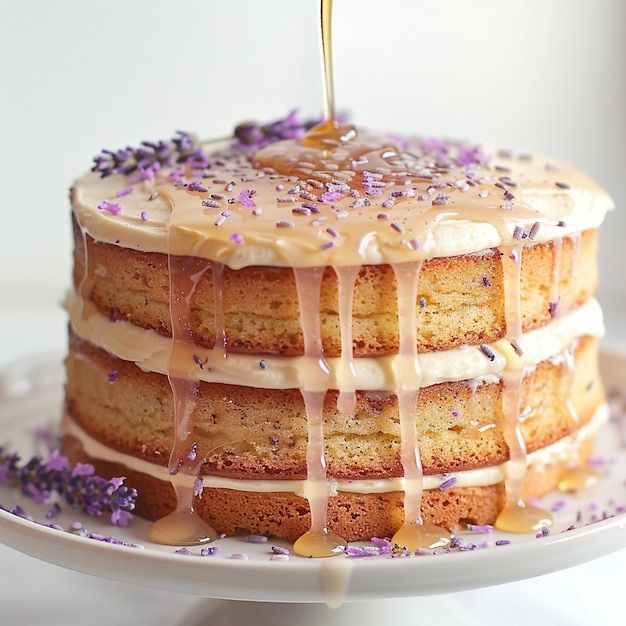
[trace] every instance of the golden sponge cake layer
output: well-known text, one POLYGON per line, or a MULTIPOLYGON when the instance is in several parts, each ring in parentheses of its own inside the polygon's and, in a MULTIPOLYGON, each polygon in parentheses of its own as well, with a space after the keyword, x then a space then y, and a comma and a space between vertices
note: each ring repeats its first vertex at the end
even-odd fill
MULTIPOLYGON (((307 500, 291 493, 263 493, 206 487, 194 502, 195 510, 220 533, 232 535, 240 531, 283 538, 292 542, 309 529, 311 521, 307 500)), ((373 537, 391 537, 403 522, 403 492, 372 494, 340 492, 329 498, 327 518, 329 529, 349 541, 369 540, 373 537)), ((504 483, 485 486, 453 488, 443 491, 436 489, 424 491, 421 508, 423 518, 445 528, 463 527, 467 524, 492 524, 505 503, 504 483)), ((63 443, 64 451, 72 461, 92 463, 100 475, 125 475, 129 484, 139 490, 136 513, 149 519, 158 519, 174 510, 176 503, 175 495, 171 484, 117 463, 88 456, 74 437, 65 437, 63 443)), ((555 488, 562 472, 570 462, 584 463, 592 451, 593 436, 582 441, 575 459, 529 467, 525 477, 524 498, 539 497, 555 488)))
MULTIPOLYGON (((419 282, 416 319, 419 351, 445 350, 469 344, 477 344, 499 340, 505 333, 503 282, 499 252, 491 249, 471 255, 431 259, 424 262, 419 282)), ((228 351, 267 354, 296 355, 304 352, 297 293, 292 269, 276 267, 250 267, 234 270, 225 267, 223 282, 223 304, 228 351)), ((167 256, 159 253, 146 253, 94 241, 86 236, 92 286, 84 296, 105 313, 166 335, 171 334, 167 256)), ((597 284, 597 232, 589 229, 579 239, 564 238, 558 273, 558 289, 552 289, 556 247, 551 242, 525 246, 522 256, 521 301, 523 331, 549 323, 552 291, 560 295, 559 311, 563 313, 584 302, 595 292, 597 284)), ((353 344, 355 357, 395 354, 399 350, 395 277, 390 265, 362 266, 356 282, 353 309, 353 344)), ((202 276, 191 299, 193 340, 201 346, 213 347, 215 334, 212 275, 210 269, 202 276)), ((341 342, 337 298, 337 278, 332 268, 326 268, 321 291, 321 333, 326 357, 340 356, 341 342)), ((79 288, 84 270, 77 252, 74 273, 75 286, 79 288)))
MULTIPOLYGON (((297 389, 267 389, 201 382, 192 418, 191 440, 197 441, 200 449, 211 450, 200 473, 245 478, 304 478, 307 428, 302 396, 297 389)), ((73 336, 67 363, 67 410, 71 418, 89 434, 109 447, 166 466, 173 440, 172 394, 166 376, 145 371, 73 336)), ((421 389, 416 420, 425 474, 432 474, 498 464, 509 457, 502 431, 502 383, 495 377, 474 381, 442 383, 421 389)), ((574 347, 575 366, 571 372, 566 359, 557 357, 540 363, 525 376, 522 392, 522 431, 530 451, 554 442, 586 422, 604 399, 597 369, 597 339, 583 336, 574 347), (567 408, 568 396, 578 416, 578 423, 567 408)), ((328 391, 324 409, 324 426, 329 476, 350 479, 401 476, 399 422, 396 396, 385 392, 358 392, 355 417, 345 417, 336 408, 337 391, 328 391)))

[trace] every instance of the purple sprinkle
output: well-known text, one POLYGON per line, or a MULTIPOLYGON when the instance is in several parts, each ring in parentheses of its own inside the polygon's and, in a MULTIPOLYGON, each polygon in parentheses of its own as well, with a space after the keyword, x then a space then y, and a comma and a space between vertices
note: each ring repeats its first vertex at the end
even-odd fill
POLYGON ((547 526, 543 526, 535 536, 535 538, 544 538, 550 535, 550 530, 547 526))
POLYGON ((556 301, 550 302, 549 305, 549 313, 551 317, 555 317, 558 313, 560 306, 560 302, 561 298, 562 297, 558 296, 556 301))
POLYGON ((568 184, 563 182, 556 181, 555 184, 558 188, 565 189, 569 189, 572 187, 568 184))
POLYGON ((268 538, 266 536, 260 535, 250 534, 252 535, 248 535, 247 540, 248 542, 253 543, 259 544, 266 543, 268 542, 268 538))
POLYGON ((248 560, 248 555, 244 553, 232 553, 230 557, 230 559, 239 560, 248 560))
POLYGON ((219 547, 217 546, 209 546, 201 549, 201 553, 200 551, 201 556, 212 556, 218 553, 219 551, 219 547))
POLYGON ((404 227, 396 222, 391 222, 390 225, 390 227, 394 230, 399 233, 403 233, 404 231, 404 227))
POLYGON ((200 369, 204 369, 205 363, 202 359, 198 354, 193 354, 193 359, 200 369))
POLYGON ((427 304, 426 299, 423 297, 421 297, 419 303, 420 303, 420 307, 423 311, 426 308, 427 304))
POLYGON ((275 223, 276 228, 293 228, 294 224, 293 223, 288 221, 280 220, 275 223))
POLYGON ((532 240, 533 239, 535 238, 539 231, 541 225, 539 222, 535 222, 532 226, 528 235, 528 238, 532 240))
POLYGON ((380 213, 377 215, 377 219, 380 220, 385 220, 389 219, 389 215, 386 213, 380 213))
POLYGON ((347 557, 354 558, 368 557, 372 556, 376 556, 380 554, 378 547, 372 547, 348 546, 344 552, 347 557))
POLYGON ((467 524, 467 528, 470 532, 480 534, 487 534, 493 532, 493 526, 488 524, 481 525, 467 524))
POLYGON ((261 359, 259 362, 259 367, 262 369, 267 369, 268 367, 268 363, 265 359, 261 359))
POLYGON ((191 446, 187 456, 188 460, 191 462, 195 461, 197 457, 197 447, 198 447, 196 442, 193 442, 192 446, 191 446))
POLYGON ((446 194, 440 193, 438 193, 432 201, 432 205, 435 206, 449 205, 452 201, 450 197, 446 194))
POLYGON ((197 497, 201 495, 203 490, 203 481, 202 477, 197 477, 194 481, 193 495, 197 497))
POLYGON ((458 478, 454 476, 443 481, 439 486, 439 491, 443 491, 447 490, 451 488, 458 482, 458 478))
POLYGON ((46 519, 50 519, 57 516, 61 511, 61 508, 58 503, 55 502, 48 510, 45 515, 46 519))
POLYGON ((245 242, 244 237, 239 233, 235 232, 230 235, 229 240, 233 242, 237 245, 243 245, 245 242))
POLYGON ((239 193, 238 198, 239 202, 248 208, 253 209, 257 206, 253 199, 252 201, 252 196, 255 195, 256 191, 251 189, 244 189, 239 193))
POLYGON ((484 344, 479 345, 479 349, 489 360, 493 362, 495 359, 495 354, 489 347, 484 344))
POLYGON ((281 546, 276 545, 272 545, 271 549, 274 554, 283 555, 289 555, 290 551, 286 548, 281 546))
POLYGON ((98 205, 98 209, 106 211, 114 215, 118 215, 121 211, 122 208, 120 204, 112 202, 105 200, 98 205))
POLYGON ((192 555, 192 552, 187 548, 183 547, 174 551, 177 554, 188 556, 192 555))
POLYGON ((158 197, 158 193, 157 192, 152 192, 148 198, 148 201, 153 201, 158 197))
POLYGON ((342 194, 336 191, 328 191, 318 197, 318 200, 323 203, 331 203, 338 200, 342 198, 342 194))
POLYGON ((206 199, 202 200, 202 206, 212 208, 220 208, 220 204, 217 201, 209 199, 206 199))
POLYGON ((502 540, 497 540, 495 543, 496 546, 508 545, 511 544, 511 541, 506 539, 500 539, 502 540))
POLYGON ((482 284, 487 287, 491 287, 491 283, 487 276, 483 276, 482 279, 482 284))
POLYGON ((285 554, 272 554, 270 558, 271 561, 287 561, 290 559, 289 555, 285 554))
POLYGON ((134 188, 131 187, 118 190, 115 194, 117 198, 122 197, 123 197, 132 193, 134 188))
POLYGON ((110 371, 107 375, 107 379, 109 383, 114 383, 117 379, 119 374, 118 370, 110 371))
POLYGON ((192 181, 187 185, 187 189, 190 191, 199 192, 203 193, 208 191, 208 189, 202 185, 199 181, 192 181))
POLYGON ((145 211, 141 211, 140 216, 141 220, 143 221, 147 221, 151 218, 149 218, 149 214, 145 211))
POLYGON ((566 506, 567 502, 565 499, 558 499, 552 506, 550 510, 553 512, 558 512, 560 511, 566 506))
POLYGON ((383 538, 373 537, 370 541, 374 546, 378 548, 380 554, 391 554, 393 547, 391 542, 389 539, 383 538))

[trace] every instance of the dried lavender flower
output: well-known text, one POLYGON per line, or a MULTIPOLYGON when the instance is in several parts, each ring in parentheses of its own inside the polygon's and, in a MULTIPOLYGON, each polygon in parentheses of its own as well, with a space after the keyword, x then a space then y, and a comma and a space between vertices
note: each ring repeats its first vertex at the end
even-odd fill
POLYGON ((195 137, 188 133, 179 130, 174 137, 169 140, 161 140, 154 142, 143 141, 139 147, 128 147, 114 151, 103 149, 99 155, 94 157, 92 171, 99 173, 102 178, 115 174, 128 175, 138 173, 141 179, 152 179, 163 166, 185 165, 192 170, 203 170, 210 167, 210 160, 195 137))
POLYGON ((24 494, 29 496, 38 502, 47 502, 54 492, 63 497, 68 504, 81 509, 90 516, 100 516, 104 513, 110 514, 111 523, 120 526, 126 526, 131 518, 137 496, 137 491, 124 485, 125 478, 114 477, 107 480, 95 474, 95 468, 89 464, 78 463, 71 468, 68 459, 54 449, 46 460, 36 456, 23 464, 18 453, 12 453, 0 446, 0 484, 19 486, 24 494))

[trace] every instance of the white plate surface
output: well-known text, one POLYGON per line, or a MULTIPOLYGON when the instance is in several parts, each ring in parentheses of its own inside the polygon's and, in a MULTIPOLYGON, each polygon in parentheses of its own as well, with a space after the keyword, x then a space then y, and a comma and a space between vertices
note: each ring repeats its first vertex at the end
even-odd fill
MULTIPOLYGON (((347 600, 402 597, 442 593, 487 586, 540 575, 576 565, 626 547, 626 514, 621 514, 587 525, 581 525, 604 512, 613 513, 616 506, 626 504, 626 455, 623 441, 616 425, 610 424, 601 431, 597 451, 606 461, 606 478, 597 486, 580 496, 566 498, 566 505, 556 514, 557 525, 550 536, 539 539, 529 536, 514 536, 496 532, 491 535, 464 535, 466 539, 478 543, 506 538, 513 541, 510 545, 437 555, 393 559, 385 557, 363 558, 306 559, 293 557, 288 561, 270 561, 270 546, 281 542, 254 545, 243 538, 230 538, 218 541, 220 552, 213 557, 200 557, 198 547, 190 557, 174 553, 175 548, 156 545, 147 540, 148 523, 137 518, 124 530, 67 508, 53 521, 67 529, 77 519, 92 532, 115 536, 142 547, 130 548, 104 543, 45 527, 0 510, 0 537, 5 544, 40 559, 79 571, 114 580, 213 598, 278 602, 326 602, 332 604, 347 600), (583 519, 574 530, 560 532, 575 522, 579 510, 583 519), (243 552, 249 556, 247 561, 230 559, 230 554, 243 552)), ((60 358, 49 356, 20 363, 5 370, 0 377, 0 441, 28 456, 34 453, 33 431, 36 427, 55 422, 59 414, 62 392, 60 358)), ((601 357, 606 386, 626 388, 626 356, 606 350, 601 357)), ((0 486, 0 502, 6 509, 20 503, 35 519, 43 519, 48 506, 38 505, 14 489, 0 486)), ((543 499, 543 506, 552 507, 564 496, 555 493, 543 499)))

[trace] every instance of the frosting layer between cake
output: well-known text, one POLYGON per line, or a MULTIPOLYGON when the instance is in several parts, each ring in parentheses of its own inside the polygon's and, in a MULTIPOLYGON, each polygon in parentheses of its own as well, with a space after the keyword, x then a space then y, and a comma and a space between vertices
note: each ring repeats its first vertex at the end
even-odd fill
MULTIPOLYGON (((487 376, 499 376, 511 359, 521 360, 521 367, 531 367, 562 352, 579 336, 601 337, 604 333, 602 313, 597 300, 591 299, 579 308, 537 329, 523 334, 518 342, 523 354, 521 358, 513 353, 509 343, 502 340, 489 344, 486 348, 495 356, 492 360, 486 356, 484 347, 470 346, 450 350, 420 353, 420 361, 424 373, 422 388, 443 382, 464 380, 487 376)), ((152 330, 142 328, 124 320, 112 321, 100 312, 94 312, 88 317, 82 317, 82 300, 75 291, 67 295, 66 304, 72 329, 78 336, 124 360, 133 362, 145 371, 167 374, 171 348, 171 339, 152 330)), ((213 363, 211 368, 200 366, 205 360, 206 347, 190 345, 188 350, 200 358, 200 364, 188 359, 191 369, 189 375, 201 381, 274 389, 306 388, 307 380, 303 379, 303 363, 306 357, 285 357, 270 355, 250 355, 229 353, 227 358, 213 363)), ((347 381, 339 358, 325 358, 329 368, 329 389, 344 389, 353 379, 357 389, 393 391, 396 387, 394 372, 399 357, 395 356, 354 359, 355 376, 347 381)))

